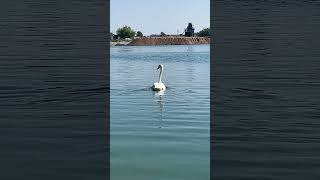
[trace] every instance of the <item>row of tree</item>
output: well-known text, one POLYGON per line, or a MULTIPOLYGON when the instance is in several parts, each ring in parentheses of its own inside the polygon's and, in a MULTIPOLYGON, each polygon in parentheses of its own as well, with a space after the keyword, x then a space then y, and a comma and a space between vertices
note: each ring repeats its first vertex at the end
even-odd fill
POLYGON ((196 34, 197 36, 202 37, 206 37, 210 36, 210 28, 204 28, 204 29, 200 31, 197 33, 196 34))
MULTIPOLYGON (((141 31, 137 31, 137 32, 132 29, 132 28, 128 26, 125 26, 121 28, 118 28, 116 32, 118 36, 122 39, 128 38, 132 38, 136 36, 139 37, 143 37, 143 35, 141 31)), ((205 37, 210 36, 210 28, 205 28, 202 30, 195 34, 200 37, 205 37)), ((163 32, 161 32, 160 36, 164 36, 167 35, 163 32)))
POLYGON ((125 26, 121 28, 118 28, 116 32, 119 37, 123 39, 128 38, 133 38, 134 36, 143 37, 143 35, 141 31, 137 31, 137 32, 132 29, 132 28, 128 26, 125 26))

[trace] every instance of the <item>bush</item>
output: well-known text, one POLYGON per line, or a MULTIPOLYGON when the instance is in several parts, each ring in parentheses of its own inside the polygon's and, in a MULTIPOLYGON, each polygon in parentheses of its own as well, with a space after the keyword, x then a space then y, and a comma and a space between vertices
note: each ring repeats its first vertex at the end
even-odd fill
POLYGON ((117 35, 121 38, 123 39, 128 38, 133 38, 135 36, 136 32, 128 26, 124 26, 124 27, 117 29, 117 35))
POLYGON ((201 37, 205 37, 210 36, 210 28, 204 28, 204 29, 198 32, 197 35, 197 36, 201 37))
POLYGON ((136 36, 141 37, 143 37, 143 35, 141 31, 137 31, 136 36))

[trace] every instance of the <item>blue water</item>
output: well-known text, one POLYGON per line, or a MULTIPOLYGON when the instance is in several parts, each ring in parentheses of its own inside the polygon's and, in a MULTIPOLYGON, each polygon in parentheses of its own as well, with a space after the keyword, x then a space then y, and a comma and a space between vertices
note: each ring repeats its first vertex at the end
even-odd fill
POLYGON ((135 179, 140 180, 182 180, 209 179, 210 146, 209 142, 210 134, 210 92, 209 63, 210 59, 209 50, 209 45, 190 45, 188 46, 119 46, 111 47, 111 60, 110 64, 111 78, 111 97, 110 102, 111 130, 110 134, 111 152, 111 180, 135 179), (150 88, 158 78, 159 71, 155 68, 160 64, 164 65, 163 81, 168 88, 164 93, 155 93, 150 88))

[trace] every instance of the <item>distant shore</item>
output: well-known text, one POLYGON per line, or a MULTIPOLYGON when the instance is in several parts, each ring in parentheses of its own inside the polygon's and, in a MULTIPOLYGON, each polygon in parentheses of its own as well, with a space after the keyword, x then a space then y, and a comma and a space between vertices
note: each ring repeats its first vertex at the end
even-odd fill
POLYGON ((122 41, 110 42, 111 47, 112 46, 146 46, 165 45, 193 45, 206 44, 210 44, 210 38, 208 37, 186 37, 172 36, 169 36, 165 37, 146 37, 136 38, 132 40, 124 40, 122 41))
POLYGON ((124 46, 128 45, 131 41, 127 41, 123 40, 121 41, 110 41, 110 46, 124 46))

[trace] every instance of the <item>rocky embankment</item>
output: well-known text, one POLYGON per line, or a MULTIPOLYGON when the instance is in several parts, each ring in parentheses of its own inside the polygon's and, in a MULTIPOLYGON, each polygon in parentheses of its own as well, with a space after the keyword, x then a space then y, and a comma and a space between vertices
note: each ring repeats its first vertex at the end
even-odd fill
POLYGON ((155 45, 188 45, 205 44, 209 44, 210 42, 210 38, 208 37, 140 37, 142 38, 137 38, 133 40, 130 43, 126 44, 130 46, 155 45))

